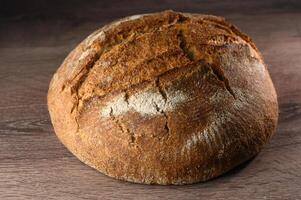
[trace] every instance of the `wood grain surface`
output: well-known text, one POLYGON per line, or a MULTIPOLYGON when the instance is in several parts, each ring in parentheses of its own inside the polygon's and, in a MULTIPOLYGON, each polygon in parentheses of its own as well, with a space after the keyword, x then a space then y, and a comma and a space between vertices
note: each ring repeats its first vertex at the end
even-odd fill
POLYGON ((35 0, 25 1, 0 1, 0 160, 0 200, 21 199, 169 199, 264 199, 301 199, 301 5, 300 1, 269 1, 265 0, 257 1, 176 1, 172 0, 160 1, 88 1, 39 1, 35 0), (53 74, 68 53, 83 39, 94 30, 108 22, 117 18, 134 14, 164 10, 164 9, 222 15, 252 37, 261 51, 268 66, 278 94, 280 109, 279 125, 276 133, 270 142, 257 157, 245 164, 216 179, 204 183, 182 186, 171 186, 141 185, 118 181, 104 175, 83 164, 66 150, 54 134, 47 110, 46 97, 49 82, 53 74))

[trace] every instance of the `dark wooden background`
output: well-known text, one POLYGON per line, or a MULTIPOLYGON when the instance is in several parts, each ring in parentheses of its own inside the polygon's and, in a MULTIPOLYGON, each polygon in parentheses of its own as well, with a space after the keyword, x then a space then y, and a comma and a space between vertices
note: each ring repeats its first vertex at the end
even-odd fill
POLYGON ((58 0, 42 1, 34 0, 22 1, 10 0, 6 1, 0 0, 0 199, 110 199, 238 199, 301 199, 301 5, 300 0, 293 1, 283 0, 269 1, 265 0, 257 1, 194 1, 190 0, 184 1, 167 0, 163 1, 114 1, 62 1, 58 0), (53 132, 47 109, 46 100, 48 85, 53 74, 70 50, 95 29, 114 19, 133 14, 163 10, 172 9, 179 11, 206 13, 224 16, 252 37, 261 51, 268 66, 279 96, 280 115, 278 129, 271 141, 256 158, 223 176, 204 183, 182 186, 150 186, 121 182, 107 177, 83 164, 68 152, 64 146, 59 142, 53 132))

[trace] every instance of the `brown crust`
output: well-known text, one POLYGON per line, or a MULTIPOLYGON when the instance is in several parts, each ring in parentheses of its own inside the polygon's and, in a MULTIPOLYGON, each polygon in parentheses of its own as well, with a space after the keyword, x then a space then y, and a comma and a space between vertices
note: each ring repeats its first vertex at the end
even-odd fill
POLYGON ((268 72, 256 47, 249 37, 220 17, 205 15, 165 11, 163 12, 130 17, 114 22, 93 33, 69 54, 51 81, 48 94, 48 105, 51 118, 56 134, 65 146, 84 163, 112 177, 133 182, 152 184, 185 184, 208 180, 221 174, 256 155, 271 136, 275 129, 278 116, 278 107, 276 93, 268 72))

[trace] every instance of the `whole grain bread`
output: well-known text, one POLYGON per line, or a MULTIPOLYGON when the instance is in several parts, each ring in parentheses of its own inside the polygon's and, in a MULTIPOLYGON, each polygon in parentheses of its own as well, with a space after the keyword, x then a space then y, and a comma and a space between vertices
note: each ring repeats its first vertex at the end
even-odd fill
POLYGON ((57 136, 70 151, 83 162, 109 176, 133 182, 151 184, 188 184, 207 180, 220 175, 256 155, 272 136, 276 126, 278 115, 278 107, 276 93, 268 72, 260 54, 251 39, 221 17, 165 11, 164 12, 132 16, 111 23, 94 32, 76 47, 68 56, 54 75, 49 87, 48 98, 48 105, 51 118, 57 136))

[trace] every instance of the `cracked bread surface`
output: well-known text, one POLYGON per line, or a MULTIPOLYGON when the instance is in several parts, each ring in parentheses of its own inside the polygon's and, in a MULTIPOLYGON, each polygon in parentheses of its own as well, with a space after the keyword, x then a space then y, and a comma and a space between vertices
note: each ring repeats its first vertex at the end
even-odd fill
POLYGON ((276 92, 265 65, 255 45, 250 38, 222 18, 215 16, 164 11, 164 12, 132 16, 113 22, 94 32, 76 47, 68 56, 54 75, 49 87, 48 98, 48 107, 55 132, 64 145, 83 162, 109 176, 133 182, 151 184, 188 184, 207 180, 220 175, 256 155, 274 132, 278 116, 278 108, 276 92))

